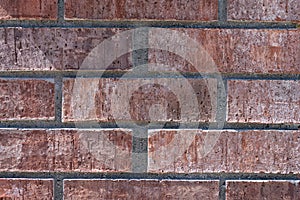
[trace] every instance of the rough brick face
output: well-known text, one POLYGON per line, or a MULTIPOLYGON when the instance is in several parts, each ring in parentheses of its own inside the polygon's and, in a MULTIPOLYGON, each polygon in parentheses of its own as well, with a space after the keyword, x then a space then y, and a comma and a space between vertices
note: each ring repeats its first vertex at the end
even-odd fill
POLYGON ((289 172, 299 173, 300 169, 299 164, 300 158, 298 153, 300 149, 300 131, 243 131, 239 132, 235 131, 219 131, 185 130, 154 130, 149 133, 148 147, 149 147, 148 171, 157 173, 161 172, 190 173, 197 172, 201 173, 230 172, 253 173, 291 173, 289 172))
POLYGON ((144 19, 167 20, 217 20, 218 4, 218 0, 193 0, 184 2, 179 0, 162 0, 158 1, 154 0, 147 1, 131 0, 89 0, 88 2, 79 0, 69 0, 65 2, 66 14, 66 18, 93 19, 135 19, 140 20, 144 19))
POLYGON ((243 0, 228 0, 228 20, 248 20, 271 21, 300 21, 300 12, 299 14, 300 6, 300 2, 297 0, 272 0, 268 1, 260 0, 253 1, 243 0))
POLYGON ((1 0, 0 3, 0 19, 56 19, 57 17, 57 0, 13 0, 15 1, 7 0, 1 0))
POLYGON ((163 121, 184 121, 188 122, 207 121, 214 121, 215 117, 216 97, 216 80, 212 79, 185 79, 183 78, 171 79, 104 79, 79 78, 75 79, 65 79, 63 90, 63 121, 85 121, 94 120, 106 122, 115 120, 130 121, 152 122, 163 121))
POLYGON ((0 79, 0 120, 21 120, 50 119, 54 119, 54 114, 55 110, 54 105, 54 85, 53 80, 49 80, 29 79, 31 80, 23 79, 0 79))
MULTIPOLYGON (((299 45, 300 41, 300 29, 296 30, 261 30, 233 29, 173 29, 189 37, 200 44, 199 45, 211 58, 217 67, 218 71, 225 73, 261 73, 265 74, 300 73, 300 59, 299 55, 300 49, 299 45)), ((151 49, 149 55, 149 62, 151 63, 166 64, 163 68, 158 65, 152 67, 151 70, 158 71, 202 72, 211 72, 212 70, 205 65, 199 62, 198 66, 193 66, 193 63, 189 63, 182 55, 174 55, 173 53, 165 51, 151 49)), ((149 39, 150 47, 155 44, 156 40, 150 37, 149 39)), ((176 43, 177 37, 173 39, 171 38, 176 36, 170 36, 169 43, 176 43)), ((185 50, 185 52, 193 52, 193 49, 188 46, 185 50)), ((158 39, 160 36, 156 36, 158 39)), ((200 55, 195 55, 196 57, 200 55)))
POLYGON ((3 200, 27 199, 34 200, 52 200, 54 195, 53 194, 53 180, 49 179, 7 179, 1 178, 0 181, 0 199, 3 200))
POLYGON ((180 180, 182 181, 174 180, 163 180, 159 181, 155 180, 65 180, 64 183, 65 192, 64 197, 65 200, 78 199, 89 199, 93 200, 104 199, 143 199, 148 200, 184 199, 197 200, 195 199, 208 200, 217 200, 219 191, 218 190, 218 181, 198 181, 180 180))
POLYGON ((228 122, 237 122, 276 123, 300 123, 300 81, 268 80, 230 80, 228 83, 228 122))
POLYGON ((249 200, 247 199, 256 200, 281 200, 285 199, 294 200, 299 200, 300 196, 300 186, 299 181, 249 181, 243 180, 245 181, 227 181, 226 184, 227 190, 226 195, 226 199, 231 200, 249 200))
POLYGON ((120 129, 110 130, 90 130, 64 129, 44 130, 40 129, 28 130, 2 129, 0 132, 0 146, 1 150, 0 155, 0 171, 59 171, 72 172, 76 171, 89 172, 104 172, 106 171, 127 172, 131 171, 131 152, 132 140, 130 131, 120 129))

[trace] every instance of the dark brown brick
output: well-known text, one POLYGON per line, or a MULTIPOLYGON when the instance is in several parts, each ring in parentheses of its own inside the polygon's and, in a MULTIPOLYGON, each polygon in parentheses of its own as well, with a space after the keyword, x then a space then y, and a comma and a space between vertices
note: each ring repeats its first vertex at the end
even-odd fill
POLYGON ((54 195, 53 192, 53 180, 51 179, 12 179, 6 178, 8 179, 1 178, 0 181, 0 199, 3 200, 13 200, 22 199, 39 200, 43 199, 44 200, 52 200, 54 195))
POLYGON ((203 122, 215 120, 216 102, 216 88, 217 84, 215 79, 187 79, 183 78, 169 79, 165 78, 157 79, 111 79, 81 78, 73 79, 64 79, 63 96, 63 121, 88 121, 93 120, 106 122, 115 120, 120 121, 132 121, 151 122, 164 121, 203 122))
POLYGON ((0 19, 57 19, 57 12, 58 8, 57 4, 58 0, 13 0, 15 1, 7 0, 1 0, 0 3, 0 19))
POLYGON ((31 80, 23 79, 0 79, 0 120, 33 120, 37 119, 46 120, 54 119, 54 115, 55 111, 54 106, 54 85, 53 80, 49 79, 50 80, 29 79, 31 80))
POLYGON ((2 129, 0 132, 0 171, 30 171, 34 172, 51 171, 73 172, 77 171, 86 172, 127 172, 131 171, 131 156, 132 140, 130 131, 121 129, 101 130, 55 129, 46 130, 40 129, 25 130, 25 129, 18 130, 14 129, 2 129))
POLYGON ((229 181, 225 183, 227 188, 226 193, 226 199, 231 200, 263 200, 261 199, 268 200, 281 200, 285 199, 294 200, 300 200, 300 186, 299 181, 248 181, 229 181))
POLYGON ((154 180, 64 180, 64 186, 65 190, 64 195, 64 200, 75 199, 89 199, 93 200, 104 199, 141 199, 145 200, 149 199, 153 200, 180 199, 185 199, 194 200, 198 199, 205 200, 217 200, 219 191, 218 188, 218 181, 202 181, 180 180, 160 180, 162 181, 154 180))
POLYGON ((83 1, 77 0, 68 0, 65 4, 66 17, 70 19, 105 19, 109 20, 116 19, 128 19, 143 20, 147 19, 164 20, 198 20, 202 21, 211 20, 217 20, 218 4, 218 0, 192 0, 183 2, 179 0, 162 0, 158 1, 154 0, 145 1, 133 0, 100 0, 102 1, 96 0, 83 1))
POLYGON ((300 168, 299 164, 300 158, 300 131, 239 131, 220 131, 184 130, 154 130, 149 132, 148 149, 148 172, 158 173, 162 172, 167 173, 217 173, 221 172, 234 173, 280 173, 284 174, 293 173, 300 173, 300 168))
POLYGON ((228 82, 228 122, 237 122, 274 123, 300 123, 300 81, 268 80, 232 80, 228 82))

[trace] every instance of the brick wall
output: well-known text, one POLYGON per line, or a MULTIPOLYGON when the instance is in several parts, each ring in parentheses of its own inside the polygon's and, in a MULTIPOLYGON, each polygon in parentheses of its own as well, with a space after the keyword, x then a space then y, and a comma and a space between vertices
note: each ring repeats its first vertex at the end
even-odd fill
POLYGON ((0 199, 81 199, 160 199, 279 200, 283 199, 300 200, 300 11, 300 0, 272 0, 268 1, 240 0, 192 0, 188 1, 172 0, 87 0, 20 0, 16 1, 0 0, 0 199))

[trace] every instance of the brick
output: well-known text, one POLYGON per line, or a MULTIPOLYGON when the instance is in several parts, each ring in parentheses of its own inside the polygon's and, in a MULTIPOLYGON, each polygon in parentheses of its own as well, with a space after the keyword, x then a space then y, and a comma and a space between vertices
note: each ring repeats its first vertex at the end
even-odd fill
POLYGON ((160 20, 198 20, 202 21, 211 20, 217 20, 218 4, 218 0, 192 0, 187 2, 183 2, 179 0, 162 0, 158 1, 154 0, 145 1, 131 0, 112 0, 114 1, 106 0, 90 0, 88 3, 83 1, 77 0, 69 0, 65 2, 65 13, 66 18, 73 19, 104 19, 109 20, 120 19, 143 20, 147 19, 160 20))
POLYGON ((191 72, 209 73, 218 71, 222 73, 244 73, 251 74, 255 73, 264 74, 300 74, 300 59, 299 55, 300 49, 300 29, 294 30, 274 30, 234 29, 168 29, 164 30, 158 29, 151 29, 149 35, 149 44, 150 48, 149 57, 149 63, 152 63, 150 71, 168 71, 191 72), (215 66, 215 70, 209 66, 215 66), (162 67, 159 64, 167 65, 162 67))
POLYGON ((1 200, 24 199, 41 200, 39 199, 48 200, 52 200, 54 195, 53 192, 53 180, 51 179, 23 179, 1 178, 0 181, 0 198, 1 200))
POLYGON ((49 120, 54 119, 55 111, 54 106, 54 93, 55 93, 53 80, 49 79, 42 80, 36 79, 0 79, 0 120, 34 120, 38 119, 43 120, 49 120))
POLYGON ((218 181, 202 181, 180 180, 128 180, 96 180, 64 180, 64 200, 75 199, 89 199, 93 200, 102 199, 150 199, 156 200, 177 199, 190 199, 217 200, 219 191, 218 188, 218 181))
POLYGON ((103 122, 122 121, 154 122, 163 121, 188 122, 206 122, 215 120, 216 104, 216 91, 217 83, 215 79, 189 79, 181 78, 169 79, 165 78, 147 79, 120 79, 106 78, 102 79, 92 78, 78 78, 76 79, 68 78, 63 80, 63 121, 67 122, 70 121, 76 122, 81 121, 99 121, 103 122))
POLYGON ((153 130, 149 131, 148 148, 148 172, 155 173, 218 173, 222 172, 231 173, 280 173, 284 174, 300 172, 300 144, 300 131, 269 131, 265 130, 241 131, 236 131, 230 130, 226 131, 200 130, 153 130))
POLYGON ((0 19, 57 19, 57 11, 58 9, 57 0, 19 0, 15 1, 7 0, 1 0, 0 3, 0 19))
POLYGON ((238 0, 228 0, 228 19, 233 20, 244 20, 267 21, 300 21, 300 12, 299 14, 300 6, 300 2, 297 0, 272 0, 268 1, 260 0, 256 1, 238 0))
POLYGON ((248 122, 261 123, 300 123, 300 81, 285 80, 230 80, 228 83, 228 112, 227 121, 232 122, 240 122, 244 123, 248 122))
POLYGON ((77 171, 84 172, 127 172, 131 171, 131 151, 132 141, 130 130, 115 129, 101 130, 102 129, 94 130, 62 129, 22 129, 18 130, 14 129, 1 129, 0 132, 0 171, 47 172, 73 172, 77 171))
MULTIPOLYGON (((127 70, 131 68, 131 55, 128 50, 125 55, 119 57, 112 61, 112 63, 107 63, 107 67, 103 65, 103 60, 98 60, 97 64, 88 62, 85 66, 82 64, 86 57, 91 57, 91 51, 105 40, 110 40, 111 37, 125 30, 126 29, 102 28, 96 28, 92 29, 88 28, 83 29, 79 28, 70 29, 62 28, 0 28, 0 70, 5 71, 9 70, 10 71, 22 70, 31 71, 68 70, 91 70, 127 70)), ((111 46, 106 48, 111 48, 109 52, 102 52, 98 54, 104 53, 104 59, 110 53, 114 53, 119 49, 118 46, 111 46)), ((131 43, 131 39, 129 36, 128 41, 121 41, 122 48, 130 48, 131 43)), ((118 43, 118 37, 112 40, 118 43)))
POLYGON ((295 200, 300 200, 300 186, 299 181, 247 181, 242 181, 227 181, 226 184, 227 189, 226 192, 226 199, 231 200, 249 200, 247 199, 256 200, 262 200, 260 199, 269 200, 280 200, 284 199, 295 200))

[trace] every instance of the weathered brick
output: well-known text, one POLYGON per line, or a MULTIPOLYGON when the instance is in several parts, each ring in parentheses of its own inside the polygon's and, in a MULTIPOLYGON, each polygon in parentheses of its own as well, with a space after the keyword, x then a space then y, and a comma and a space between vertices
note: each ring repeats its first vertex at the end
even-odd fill
POLYGON ((215 120, 216 104, 216 95, 217 83, 215 79, 191 79, 179 78, 169 79, 165 78, 147 79, 120 79, 106 78, 102 79, 92 78, 78 78, 76 79, 70 78, 63 81, 63 121, 89 121, 93 120, 106 122, 111 121, 132 121, 149 122, 166 121, 189 122, 206 122, 215 120))
POLYGON ((227 120, 230 122, 237 122, 274 123, 300 123, 300 82, 291 80, 287 81, 281 80, 230 80, 228 83, 228 113, 227 120))
POLYGON ((151 49, 149 55, 149 62, 152 63, 151 70, 156 71, 202 72, 214 72, 218 71, 224 73, 244 73, 281 74, 285 73, 292 74, 300 74, 300 58, 299 54, 300 50, 300 29, 294 30, 270 30, 238 29, 173 29, 161 30, 151 29, 149 35, 149 46, 156 49, 151 49), (174 49, 179 52, 177 55, 169 49, 174 49), (216 71, 211 67, 212 63, 216 66, 216 71), (194 49, 197 42, 199 50, 194 49), (157 64, 162 64, 167 65, 162 67, 157 64), (186 59, 188 54, 191 59, 186 59), (171 30, 175 33, 169 34, 171 30))
POLYGON ((54 93, 55 93, 53 80, 49 79, 42 80, 36 79, 0 79, 0 120, 36 120, 34 119, 47 120, 54 119, 55 112, 54 105, 54 93))
POLYGON ((41 200, 39 199, 48 200, 52 200, 54 195, 53 194, 53 180, 51 179, 11 179, 13 178, 7 179, 1 178, 0 181, 0 199, 3 200, 15 200, 20 199, 41 200))
POLYGON ((300 131, 269 131, 265 130, 247 131, 214 131, 210 130, 206 131, 200 130, 153 130, 149 132, 148 147, 148 153, 149 157, 148 162, 148 171, 156 173, 166 173, 170 172, 181 173, 217 173, 221 172, 236 173, 280 173, 284 174, 289 173, 300 173, 300 131))
POLYGON ((153 200, 178 199, 187 199, 194 200, 198 199, 207 200, 217 200, 219 191, 218 190, 218 181, 204 181, 182 180, 160 180, 162 181, 154 180, 96 180, 64 180, 64 200, 75 199, 89 199, 93 200, 104 199, 149 199, 153 200))
POLYGON ((281 200, 285 199, 294 200, 300 200, 300 186, 299 181, 248 181, 227 181, 226 184, 227 189, 226 192, 226 199, 231 200, 249 200, 247 199, 256 200, 281 200))
MULTIPOLYGON (((92 29, 88 28, 83 29, 79 28, 70 29, 58 28, 0 28, 0 70, 6 71, 7 70, 26 70, 30 71, 37 70, 75 70, 80 69, 85 70, 89 69, 98 70, 108 69, 115 70, 127 70, 131 68, 131 58, 130 53, 123 55, 107 64, 109 66, 103 66, 103 60, 98 61, 96 64, 88 63, 84 66, 82 64, 86 57, 89 57, 92 50, 105 40, 125 30, 126 29, 102 28, 96 28, 92 29)), ((131 42, 131 38, 128 38, 128 41, 122 41, 122 43, 105 48, 111 48, 110 50, 105 52, 104 51, 98 52, 106 55, 115 53, 119 48, 117 45, 122 45, 122 48, 126 48, 130 49, 131 42)), ((117 37, 112 41, 118 42, 117 37)))
POLYGON ((126 172, 131 171, 131 149, 132 143, 131 132, 128 130, 117 129, 105 130, 89 130, 67 129, 36 129, 28 130, 22 129, 18 130, 14 129, 1 129, 0 132, 0 171, 54 171, 73 172, 77 171, 86 172, 126 172))
POLYGON ((57 19, 57 11, 58 9, 57 4, 58 0, 19 0, 15 1, 7 0, 1 0, 0 3, 0 19, 57 19))
POLYGON ((299 14, 300 6, 300 2, 297 0, 271 0, 267 1, 261 0, 256 1, 238 0, 228 0, 228 19, 233 20, 247 20, 270 21, 300 21, 300 12, 299 14))
POLYGON ((218 0, 193 0, 186 2, 178 0, 162 0, 158 1, 154 0, 145 1, 133 0, 100 0, 90 0, 88 4, 86 1, 74 0, 67 0, 65 6, 66 18, 72 19, 76 18, 83 19, 105 19, 109 20, 118 19, 132 19, 141 20, 145 19, 166 20, 217 20, 218 4, 218 0))

